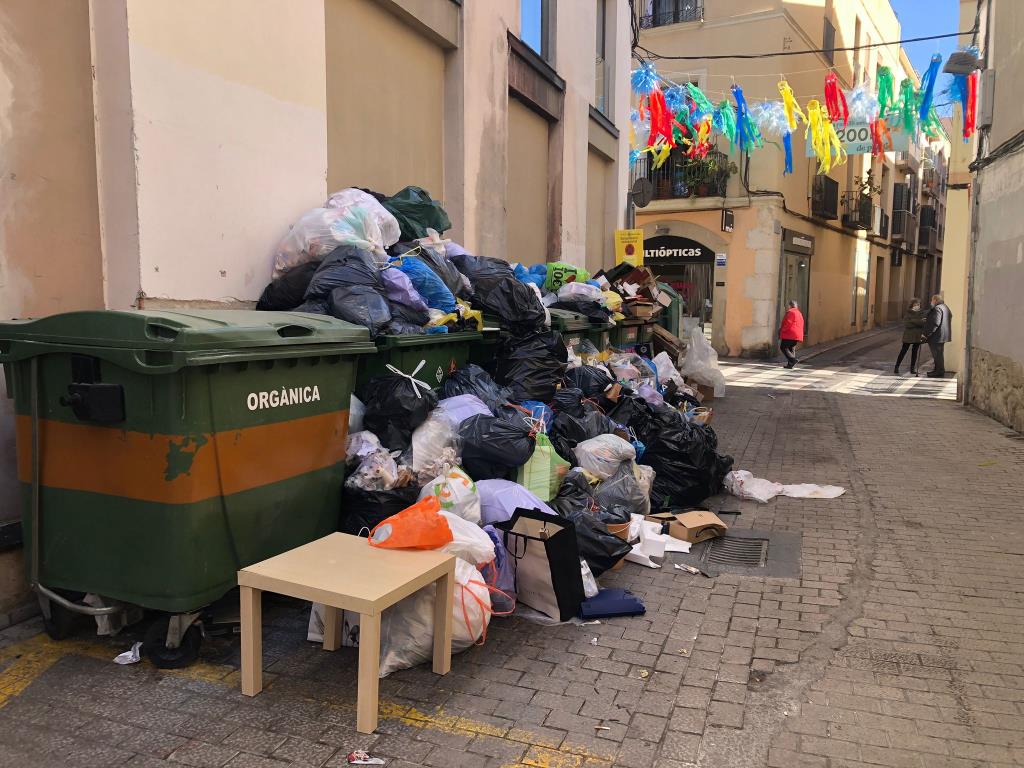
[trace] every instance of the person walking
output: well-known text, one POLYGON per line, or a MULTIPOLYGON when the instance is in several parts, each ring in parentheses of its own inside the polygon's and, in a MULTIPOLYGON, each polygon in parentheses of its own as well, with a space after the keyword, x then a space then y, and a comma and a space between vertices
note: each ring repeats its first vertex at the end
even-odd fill
POLYGON ((930 308, 925 322, 921 340, 928 343, 934 362, 933 370, 926 375, 932 378, 945 377, 944 356, 944 344, 951 340, 951 330, 952 314, 948 306, 944 302, 941 295, 937 294, 932 296, 930 303, 930 308))
POLYGON ((922 308, 921 301, 913 297, 904 318, 904 330, 902 338, 902 346, 894 367, 894 374, 899 375, 901 365, 908 351, 911 351, 910 373, 916 377, 917 373, 919 352, 922 341, 921 339, 925 325, 926 313, 922 308))
POLYGON ((788 307, 781 324, 779 333, 780 347, 787 360, 786 369, 792 369, 799 361, 794 352, 796 345, 804 340, 804 318, 795 300, 788 301, 788 307))

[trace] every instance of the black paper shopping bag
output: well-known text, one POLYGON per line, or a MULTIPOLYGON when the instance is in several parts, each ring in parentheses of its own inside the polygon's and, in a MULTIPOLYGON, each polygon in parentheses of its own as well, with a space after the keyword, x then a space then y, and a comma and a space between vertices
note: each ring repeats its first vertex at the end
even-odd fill
POLYGON ((573 522, 538 511, 540 510, 516 509, 511 519, 494 525, 502 531, 505 547, 515 563, 517 597, 518 601, 560 621, 567 621, 577 614, 585 596, 581 574, 580 559, 573 522))

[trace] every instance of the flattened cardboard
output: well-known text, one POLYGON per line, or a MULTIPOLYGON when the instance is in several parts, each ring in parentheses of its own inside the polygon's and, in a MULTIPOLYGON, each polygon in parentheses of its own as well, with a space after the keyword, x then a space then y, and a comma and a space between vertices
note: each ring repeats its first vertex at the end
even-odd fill
POLYGON ((667 533, 674 538, 691 543, 698 543, 722 535, 727 531, 728 527, 719 517, 710 511, 701 510, 681 513, 661 512, 646 516, 647 520, 660 523, 668 523, 667 533))

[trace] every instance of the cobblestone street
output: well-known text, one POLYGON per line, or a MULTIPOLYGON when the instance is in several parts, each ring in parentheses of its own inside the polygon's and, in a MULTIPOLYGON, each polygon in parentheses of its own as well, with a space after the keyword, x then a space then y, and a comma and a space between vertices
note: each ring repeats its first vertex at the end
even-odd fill
MULTIPOLYGON (((394 766, 546 766, 852 768, 859 766, 955 768, 1024 764, 1024 442, 997 423, 938 396, 874 397, 836 389, 782 388, 772 382, 735 386, 715 406, 714 428, 738 467, 779 482, 837 484, 849 490, 835 501, 779 498, 765 505, 727 500, 738 528, 801 534, 801 579, 692 576, 667 566, 655 571, 631 563, 602 579, 603 586, 627 586, 645 600, 646 616, 605 620, 600 625, 543 627, 519 619, 493 618, 485 644, 453 658, 452 673, 441 678, 423 667, 396 673, 381 682, 382 722, 372 737, 355 733, 355 652, 349 648, 330 654, 305 641, 308 606, 285 602, 269 605, 264 644, 267 690, 251 700, 239 694, 237 639, 208 639, 202 663, 179 672, 111 663, 133 638, 98 639, 85 631, 65 643, 50 642, 37 619, 0 632, 0 766, 339 766, 352 749, 362 747, 394 766)), ((878 372, 893 348, 885 335, 850 361, 835 352, 787 374, 834 369, 843 377, 851 364, 878 372)))

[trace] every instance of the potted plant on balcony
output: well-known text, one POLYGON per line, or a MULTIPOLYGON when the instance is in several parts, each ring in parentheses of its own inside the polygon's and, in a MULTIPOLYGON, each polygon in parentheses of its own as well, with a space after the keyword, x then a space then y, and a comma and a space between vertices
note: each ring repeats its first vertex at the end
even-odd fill
POLYGON ((875 183, 873 171, 869 169, 866 175, 854 177, 854 188, 843 193, 841 197, 841 204, 845 213, 843 218, 866 228, 870 228, 872 208, 876 199, 881 193, 881 186, 875 183))

